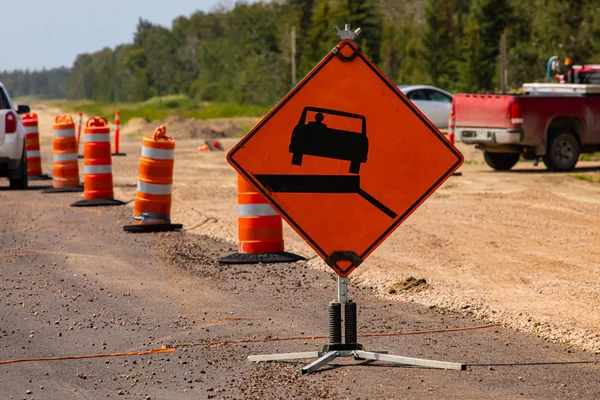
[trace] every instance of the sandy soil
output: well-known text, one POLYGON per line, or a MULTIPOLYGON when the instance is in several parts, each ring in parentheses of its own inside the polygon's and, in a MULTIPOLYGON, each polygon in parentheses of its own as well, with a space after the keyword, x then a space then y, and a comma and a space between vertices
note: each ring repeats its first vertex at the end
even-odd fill
MULTIPOLYGON (((512 172, 496 173, 486 166, 478 150, 458 144, 467 161, 461 169, 462 175, 451 178, 350 276, 354 283, 374 290, 380 297, 464 313, 487 322, 501 322, 507 326, 555 342, 567 343, 591 351, 600 352, 600 185, 575 179, 564 173, 548 173, 543 165, 535 167, 528 163, 520 163, 512 172), (419 291, 392 290, 409 277, 426 280, 427 284, 419 291)), ((225 152, 199 152, 195 150, 210 134, 202 131, 194 135, 182 132, 173 136, 177 142, 173 194, 172 221, 182 223, 190 231, 235 245, 237 240, 237 175, 225 160, 225 152)), ((120 148, 128 156, 113 158, 115 197, 126 201, 134 198, 141 143, 141 136, 124 134, 120 148)), ((40 118, 44 173, 51 173, 51 123, 58 110, 34 107, 40 118)), ((330 270, 291 228, 285 225, 286 250, 312 258, 308 263, 311 268, 323 271, 330 270)), ((577 173, 589 173, 600 170, 600 163, 580 162, 577 173)), ((241 122, 227 120, 214 123, 228 126, 248 124, 246 120, 241 122)), ((227 151, 237 139, 222 139, 227 151)), ((140 130, 124 127, 125 132, 140 130)))

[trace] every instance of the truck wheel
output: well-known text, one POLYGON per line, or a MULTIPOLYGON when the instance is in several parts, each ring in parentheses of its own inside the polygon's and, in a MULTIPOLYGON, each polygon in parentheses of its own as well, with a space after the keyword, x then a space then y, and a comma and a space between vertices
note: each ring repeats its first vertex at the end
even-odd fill
POLYGON ((358 161, 352 161, 350 165, 349 171, 350 173, 359 174, 360 168, 360 162, 358 161))
POLYGON ((579 143, 576 137, 569 133, 562 133, 552 137, 549 141, 544 159, 544 163, 550 171, 568 171, 574 168, 579 159, 580 151, 579 143))
POLYGON ((484 159, 487 164, 493 169, 503 171, 507 171, 511 169, 518 161, 520 157, 520 153, 491 153, 484 150, 484 159))
POLYGON ((22 152, 21 161, 19 167, 15 170, 10 172, 9 180, 10 184, 10 189, 23 190, 27 188, 28 186, 27 160, 25 146, 22 152))
POLYGON ((292 159, 292 164, 295 165, 301 166, 303 158, 303 154, 299 153, 294 153, 292 159))

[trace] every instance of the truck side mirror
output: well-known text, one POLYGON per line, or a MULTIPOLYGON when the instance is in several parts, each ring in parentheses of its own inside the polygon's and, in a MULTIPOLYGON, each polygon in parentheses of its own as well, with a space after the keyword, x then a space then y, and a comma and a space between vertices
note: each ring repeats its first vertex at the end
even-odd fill
POLYGON ((22 115, 20 114, 25 114, 30 112, 30 107, 27 105, 18 105, 17 108, 17 114, 22 115))

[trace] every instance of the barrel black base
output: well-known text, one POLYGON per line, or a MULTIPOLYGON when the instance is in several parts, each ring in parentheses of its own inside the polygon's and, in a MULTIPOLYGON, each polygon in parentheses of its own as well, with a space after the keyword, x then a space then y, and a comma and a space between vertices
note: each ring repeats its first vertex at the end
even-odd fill
POLYGON ((51 177, 46 174, 39 174, 41 175, 28 176, 28 180, 33 181, 48 180, 52 180, 52 177, 51 177))
POLYGON ((303 257, 289 252, 282 252, 278 253, 247 254, 235 253, 217 260, 219 263, 228 264, 244 264, 267 263, 271 263, 296 262, 302 260, 307 260, 303 257))
POLYGON ((84 207, 105 206, 117 206, 124 205, 127 204, 119 200, 113 199, 92 199, 88 200, 80 200, 70 205, 76 207, 84 207))
POLYGON ((84 190, 83 186, 71 186, 67 187, 55 188, 54 187, 43 190, 42 193, 55 193, 76 192, 83 192, 84 190))
POLYGON ((144 233, 159 232, 163 232, 174 231, 183 229, 182 224, 148 224, 144 225, 127 225, 123 226, 123 230, 127 232, 134 233, 144 233))
POLYGON ((113 153, 110 155, 115 156, 125 156, 128 154, 124 153, 120 153, 121 152, 117 153, 113 153))

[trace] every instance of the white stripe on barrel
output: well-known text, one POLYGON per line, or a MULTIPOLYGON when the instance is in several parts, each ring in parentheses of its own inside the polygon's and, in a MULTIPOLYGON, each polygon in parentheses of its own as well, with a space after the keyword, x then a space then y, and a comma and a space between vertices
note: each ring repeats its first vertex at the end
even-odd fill
POLYGON ((53 135, 56 137, 66 137, 75 136, 75 130, 73 129, 59 129, 53 131, 53 135))
POLYGON ((263 216, 275 216, 279 215, 273 208, 270 204, 238 204, 238 216, 242 217, 263 216))
POLYGON ((59 162, 74 161, 78 159, 78 154, 76 153, 68 153, 64 154, 54 154, 53 157, 53 161, 55 162, 59 162))
POLYGON ((87 143, 99 143, 110 142, 110 135, 111 134, 108 133, 104 134, 84 134, 84 142, 87 143))
POLYGON ((171 184, 152 184, 138 181, 137 187, 137 191, 148 194, 157 195, 166 195, 171 194, 172 186, 171 184))
POLYGON ((142 150, 141 155, 143 157, 155 159, 174 159, 174 150, 170 149, 157 149, 149 147, 142 146, 142 150))
POLYGON ((112 173, 112 169, 111 165, 84 165, 84 174, 108 174, 112 173))
POLYGON ((39 150, 33 151, 35 150, 27 150, 27 157, 30 158, 40 158, 41 156, 41 154, 39 150))
POLYGON ((24 129, 26 134, 34 133, 38 133, 38 127, 36 126, 25 126, 24 129))

